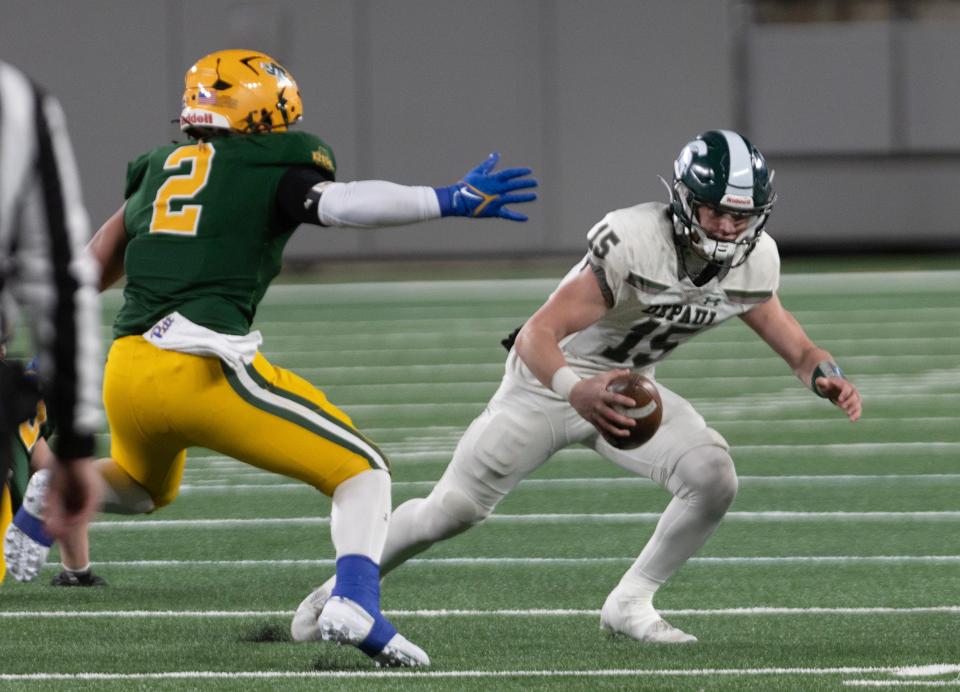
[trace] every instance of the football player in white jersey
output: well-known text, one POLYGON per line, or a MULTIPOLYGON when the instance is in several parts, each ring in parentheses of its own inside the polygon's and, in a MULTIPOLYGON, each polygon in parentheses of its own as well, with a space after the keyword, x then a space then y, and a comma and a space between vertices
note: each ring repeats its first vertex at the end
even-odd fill
MULTIPOLYGON (((675 163, 670 204, 648 203, 611 212, 588 233, 589 252, 519 331, 509 353, 502 385, 459 442, 450 465, 428 497, 406 501, 393 512, 381 568, 384 574, 433 544, 483 522, 502 498, 557 451, 579 442, 620 466, 654 481, 674 495, 648 543, 602 605, 601 626, 644 642, 667 643, 693 642, 697 639, 664 621, 653 607, 653 595, 711 536, 736 496, 737 478, 726 440, 706 423, 689 402, 657 382, 663 405, 662 425, 649 443, 624 451, 607 440, 625 436, 633 422, 614 408, 632 406, 634 401, 607 389, 612 379, 631 370, 653 377, 655 364, 686 340, 736 315, 746 322, 816 394, 833 402, 854 422, 861 415, 861 396, 827 351, 817 347, 778 299, 779 259, 775 241, 762 230, 777 198, 771 186, 772 174, 760 152, 738 133, 721 130, 704 132, 684 147, 675 163)), ((333 587, 333 578, 304 599, 290 627, 295 641, 320 638, 316 620, 333 587)))

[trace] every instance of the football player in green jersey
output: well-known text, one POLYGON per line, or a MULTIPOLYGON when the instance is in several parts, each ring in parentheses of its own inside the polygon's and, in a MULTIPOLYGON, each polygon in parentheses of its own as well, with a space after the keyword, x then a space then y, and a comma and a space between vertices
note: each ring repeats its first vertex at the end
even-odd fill
MULTIPOLYGON (((5 536, 9 525, 14 521, 37 528, 35 537, 41 539, 39 544, 44 556, 53 541, 42 528, 41 523, 43 491, 27 493, 29 479, 37 476, 30 489, 45 488, 49 480, 50 469, 54 460, 53 453, 47 441, 54 432, 54 423, 50 418, 45 403, 40 399, 32 416, 19 424, 12 442, 12 462, 7 482, 0 490, 3 494, 0 512, 0 535, 5 536)), ((74 569, 66 567, 51 579, 51 586, 106 586, 106 581, 91 571, 90 564, 74 569)), ((34 357, 24 367, 24 374, 28 380, 36 383, 39 377, 38 357, 34 357)), ((32 566, 29 560, 12 562, 14 569, 32 566)), ((21 574, 14 571, 13 575, 17 580, 33 579, 34 574, 21 574)), ((5 560, 0 556, 0 584, 5 570, 5 560)), ((0 343, 0 361, 5 359, 6 346, 0 343)), ((36 544, 28 543, 27 548, 36 548, 36 544)))
MULTIPOLYGON (((117 317, 104 377, 104 401, 111 433, 111 457, 97 463, 106 484, 105 510, 144 514, 172 502, 178 491, 188 446, 206 447, 267 470, 300 479, 332 497, 331 532, 337 555, 337 588, 317 621, 324 638, 356 646, 383 665, 429 665, 427 654, 399 634, 380 612, 379 563, 391 511, 388 460, 321 391, 292 373, 269 363, 260 352, 261 334, 250 330, 259 302, 281 267, 281 251, 298 225, 373 227, 413 223, 446 216, 496 217, 525 222, 526 218, 506 205, 534 201, 536 182, 525 167, 494 172, 498 157, 494 154, 455 185, 440 188, 405 186, 383 181, 335 182, 336 162, 331 148, 315 135, 288 130, 303 114, 297 83, 280 63, 257 51, 225 50, 202 58, 187 71, 180 124, 190 141, 156 148, 129 164, 124 205, 101 227, 89 246, 102 266, 101 289, 126 274, 123 305, 117 317)), ((86 533, 76 532, 61 543, 65 564, 87 563, 86 533)))
MULTIPOLYGON (((0 478, 0 536, 6 536, 7 529, 13 521, 15 514, 22 516, 24 500, 29 479, 32 473, 49 465, 49 456, 53 454, 45 442, 51 431, 44 402, 38 401, 33 416, 18 425, 11 441, 12 445, 9 470, 5 477, 0 478)), ((33 358, 23 369, 25 379, 36 382, 37 374, 37 359, 33 358)), ((0 555, 0 583, 2 583, 6 572, 5 556, 0 555)), ((6 344, 0 342, 0 360, 6 364, 6 344)), ((36 522, 38 511, 26 518, 36 522)))
MULTIPOLYGON (((43 497, 54 462, 53 452, 47 442, 53 434, 55 425, 48 413, 46 404, 40 399, 33 415, 18 426, 13 442, 13 455, 8 484, 10 516, 9 520, 0 519, 0 535, 5 535, 11 520, 16 524, 33 526, 37 529, 32 538, 24 536, 25 549, 40 549, 44 559, 53 540, 43 528, 41 518, 43 497)), ((50 580, 51 586, 106 586, 106 581, 91 570, 89 561, 79 565, 64 564, 62 571, 50 580)), ((18 559, 11 562, 13 567, 12 574, 19 581, 31 581, 42 566, 35 560, 18 559)), ((34 358, 24 366, 24 374, 29 381, 36 383, 40 375, 38 358, 34 358)), ((0 344, 0 360, 5 356, 5 348, 0 344)))

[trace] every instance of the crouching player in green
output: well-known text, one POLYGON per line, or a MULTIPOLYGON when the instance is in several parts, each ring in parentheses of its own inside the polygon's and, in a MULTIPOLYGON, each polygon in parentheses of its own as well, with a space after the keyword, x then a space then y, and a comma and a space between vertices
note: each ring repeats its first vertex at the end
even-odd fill
MULTIPOLYGON (((19 424, 13 443, 12 462, 7 482, 2 488, 2 499, 0 503, 0 535, 5 535, 11 522, 16 528, 12 532, 28 530, 42 538, 39 542, 27 541, 22 544, 25 549, 34 551, 33 560, 16 560, 11 563, 11 575, 19 581, 28 581, 34 578, 44 562, 48 550, 53 541, 42 528, 42 502, 48 480, 52 452, 47 442, 55 429, 42 399, 37 405, 35 415, 19 424)), ((106 586, 105 580, 92 572, 88 561, 78 564, 72 562, 67 554, 61 556, 64 569, 52 578, 51 586, 106 586)), ((25 367, 26 376, 34 380, 39 377, 37 359, 33 358, 25 367)), ((3 579, 6 563, 0 554, 0 583, 3 579)), ((0 344, 0 358, 4 357, 6 348, 0 344)))

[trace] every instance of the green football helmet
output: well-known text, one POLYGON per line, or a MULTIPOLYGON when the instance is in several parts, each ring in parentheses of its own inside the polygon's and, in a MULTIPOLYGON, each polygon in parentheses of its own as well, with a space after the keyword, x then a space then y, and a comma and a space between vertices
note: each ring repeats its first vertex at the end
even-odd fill
POLYGON ((702 133, 684 147, 675 161, 671 198, 671 206, 676 240, 680 249, 690 251, 714 268, 712 274, 738 266, 745 261, 756 245, 776 200, 772 185, 773 171, 769 170, 762 154, 743 135, 727 130, 713 130, 702 133), (733 241, 724 241, 713 237, 699 224, 698 209, 705 205, 719 212, 733 215, 734 219, 747 219, 746 228, 733 241))

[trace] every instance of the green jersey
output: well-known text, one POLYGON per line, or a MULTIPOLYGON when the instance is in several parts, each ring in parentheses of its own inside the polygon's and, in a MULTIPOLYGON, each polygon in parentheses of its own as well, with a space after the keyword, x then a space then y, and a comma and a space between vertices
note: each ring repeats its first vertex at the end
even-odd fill
POLYGON ((312 167, 333 181, 336 166, 332 150, 318 137, 303 132, 282 132, 221 138, 158 147, 133 161, 128 167, 124 221, 128 241, 124 262, 127 284, 124 290, 124 303, 114 323, 114 337, 141 334, 166 315, 176 310, 191 321, 221 333, 246 335, 268 285, 280 271, 282 251, 299 222, 278 212, 276 201, 278 185, 290 167, 312 167))

